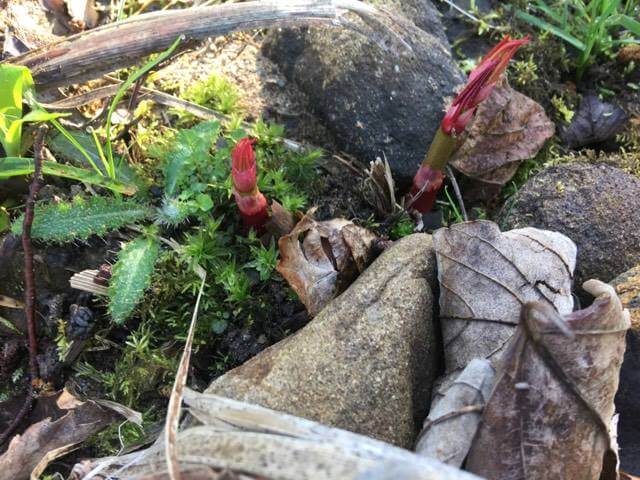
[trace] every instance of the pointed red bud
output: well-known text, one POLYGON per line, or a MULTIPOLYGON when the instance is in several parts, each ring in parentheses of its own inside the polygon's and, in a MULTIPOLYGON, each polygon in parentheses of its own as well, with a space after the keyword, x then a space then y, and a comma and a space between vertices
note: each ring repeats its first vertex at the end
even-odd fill
POLYGON ((255 140, 245 137, 238 142, 232 152, 232 169, 233 193, 241 214, 245 228, 248 229, 252 227, 259 231, 262 229, 268 217, 267 206, 267 201, 264 195, 258 190, 257 181, 257 167, 255 153, 253 147, 255 140))
POLYGON ((441 130, 448 135, 453 135, 462 133, 473 116, 478 105, 487 98, 506 69, 509 62, 519 47, 529 41, 528 36, 518 40, 513 40, 507 35, 489 52, 469 75, 468 81, 464 88, 456 97, 441 123, 441 130))
POLYGON ((232 178, 235 190, 242 193, 250 193, 257 187, 257 172, 256 159, 253 147, 255 140, 245 137, 238 142, 232 152, 232 178))

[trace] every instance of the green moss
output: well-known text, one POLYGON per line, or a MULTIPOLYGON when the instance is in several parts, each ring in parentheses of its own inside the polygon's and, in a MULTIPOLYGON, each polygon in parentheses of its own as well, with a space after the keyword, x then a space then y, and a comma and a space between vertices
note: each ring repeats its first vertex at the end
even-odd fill
POLYGON ((237 88, 233 84, 223 77, 214 73, 205 79, 180 90, 180 96, 186 100, 212 109, 224 114, 231 114, 240 112, 239 104, 240 94, 237 88))

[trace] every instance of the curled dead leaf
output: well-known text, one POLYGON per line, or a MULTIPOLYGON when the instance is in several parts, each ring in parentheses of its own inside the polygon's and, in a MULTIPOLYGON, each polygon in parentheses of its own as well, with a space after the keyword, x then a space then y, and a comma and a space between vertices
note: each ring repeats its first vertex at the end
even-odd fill
POLYGON ((618 385, 619 372, 625 349, 625 334, 630 325, 628 310, 624 310, 613 288, 597 280, 589 280, 582 287, 597 298, 590 307, 561 317, 551 305, 535 302, 524 305, 520 324, 498 369, 496 384, 483 414, 481 425, 466 463, 466 469, 490 480, 529 480, 547 478, 592 480, 616 478, 616 455, 610 427, 614 413, 614 398, 618 385))
POLYGON ((377 237, 367 229, 360 227, 345 219, 340 218, 319 222, 313 219, 314 210, 310 210, 288 235, 282 237, 278 241, 281 257, 276 269, 287 281, 305 305, 310 316, 315 316, 327 303, 348 286, 353 279, 373 260, 377 237))
POLYGON ((36 401, 34 410, 28 418, 32 423, 22 434, 14 436, 6 450, 0 457, 0 480, 14 480, 29 479, 35 469, 43 471, 47 463, 68 452, 75 446, 107 426, 121 416, 111 408, 106 408, 91 400, 81 401, 65 389, 60 392, 42 395, 36 401))
POLYGON ((569 125, 561 132, 561 136, 564 142, 571 148, 576 149, 591 144, 605 141, 612 138, 623 130, 627 123, 628 119, 625 111, 618 106, 601 100, 597 94, 593 93, 584 95, 579 108, 569 125))
POLYGON ((451 163, 458 170, 470 177, 489 183, 503 185, 513 177, 521 161, 534 157, 548 139, 554 134, 555 126, 547 117, 542 106, 528 97, 516 91, 505 82, 495 88, 487 99, 480 104, 473 122, 463 142, 454 154, 451 163))

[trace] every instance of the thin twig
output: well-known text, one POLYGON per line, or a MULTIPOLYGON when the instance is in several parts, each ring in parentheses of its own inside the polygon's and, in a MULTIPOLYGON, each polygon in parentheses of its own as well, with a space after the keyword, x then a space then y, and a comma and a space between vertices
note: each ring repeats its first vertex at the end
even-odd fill
POLYGON ((468 221, 468 217, 462 196, 458 184, 454 175, 453 171, 448 164, 446 167, 447 174, 451 181, 454 191, 457 200, 460 207, 463 219, 466 223, 468 221))
POLYGON ((44 139, 48 128, 43 125, 37 129, 34 144, 34 160, 35 168, 33 179, 30 185, 23 224, 22 241, 24 253, 25 302, 25 313, 27 325, 29 358, 30 380, 26 397, 21 409, 4 432, 0 436, 0 445, 4 444, 30 411, 34 400, 34 385, 38 384, 39 374, 37 359, 37 337, 35 303, 36 294, 33 253, 31 239, 31 230, 34 214, 34 208, 37 195, 42 185, 42 161, 45 154, 44 139))
POLYGON ((34 174, 29 191, 23 224, 22 241, 24 253, 25 299, 25 310, 28 334, 29 356, 29 362, 32 385, 39 377, 39 373, 37 361, 37 336, 35 306, 36 291, 33 254, 31 238, 31 232, 34 215, 35 200, 42 185, 42 161, 45 155, 44 138, 48 127, 43 125, 37 129, 34 145, 34 174))
POLYGON ((488 28, 493 30, 500 31, 505 30, 505 28, 500 26, 495 26, 485 21, 478 18, 466 10, 457 5, 451 0, 441 0, 459 13, 464 16, 468 18, 472 21, 478 24, 485 24, 488 28))
POLYGON ((33 389, 31 385, 29 385, 26 397, 24 402, 20 410, 5 431, 0 436, 0 446, 4 444, 13 433, 21 422, 24 419, 31 409, 32 404, 33 400, 33 389))

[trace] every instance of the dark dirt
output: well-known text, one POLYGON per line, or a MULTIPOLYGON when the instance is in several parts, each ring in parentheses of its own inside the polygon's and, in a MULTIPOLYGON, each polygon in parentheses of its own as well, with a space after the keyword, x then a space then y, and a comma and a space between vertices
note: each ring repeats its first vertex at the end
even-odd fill
POLYGON ((633 330, 629 330, 626 337, 627 347, 620 375, 620 387, 616 396, 616 410, 620 415, 618 425, 618 441, 622 447, 620 453, 621 469, 633 475, 640 475, 640 418, 638 414, 640 407, 640 332, 633 330))

